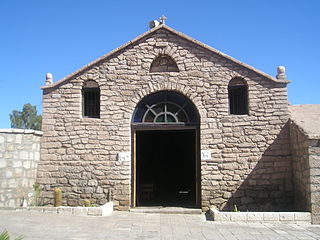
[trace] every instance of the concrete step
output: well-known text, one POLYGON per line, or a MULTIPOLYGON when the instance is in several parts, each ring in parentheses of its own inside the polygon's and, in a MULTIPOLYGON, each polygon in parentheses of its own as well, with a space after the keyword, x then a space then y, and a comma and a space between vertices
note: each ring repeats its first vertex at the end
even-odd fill
POLYGON ((151 207, 138 207, 132 208, 131 207, 130 212, 141 213, 152 213, 171 214, 202 214, 202 210, 201 209, 193 208, 174 207, 167 207, 157 206, 153 206, 151 207))

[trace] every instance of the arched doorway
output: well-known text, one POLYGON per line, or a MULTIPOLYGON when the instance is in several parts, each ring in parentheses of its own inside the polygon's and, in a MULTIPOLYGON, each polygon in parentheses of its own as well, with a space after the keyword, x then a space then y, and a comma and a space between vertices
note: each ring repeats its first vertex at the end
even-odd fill
POLYGON ((132 160, 132 207, 141 206, 174 206, 195 207, 200 205, 200 173, 199 150, 199 115, 193 103, 186 97, 179 93, 171 91, 160 91, 147 96, 140 101, 135 109, 132 121, 132 151, 133 155, 132 160))

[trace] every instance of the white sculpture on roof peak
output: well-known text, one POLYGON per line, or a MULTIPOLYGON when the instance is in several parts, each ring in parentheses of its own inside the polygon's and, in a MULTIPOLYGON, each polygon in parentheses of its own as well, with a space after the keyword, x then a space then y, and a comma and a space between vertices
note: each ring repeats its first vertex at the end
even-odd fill
POLYGON ((160 21, 156 20, 154 20, 150 22, 149 23, 149 28, 151 29, 159 26, 160 25, 165 25, 165 21, 167 20, 167 16, 166 18, 163 14, 159 19, 160 19, 160 21))
POLYGON ((276 78, 279 79, 286 79, 286 70, 284 66, 278 66, 277 69, 277 74, 276 78))
POLYGON ((53 75, 50 73, 46 73, 46 79, 45 84, 47 85, 51 85, 53 82, 53 75))

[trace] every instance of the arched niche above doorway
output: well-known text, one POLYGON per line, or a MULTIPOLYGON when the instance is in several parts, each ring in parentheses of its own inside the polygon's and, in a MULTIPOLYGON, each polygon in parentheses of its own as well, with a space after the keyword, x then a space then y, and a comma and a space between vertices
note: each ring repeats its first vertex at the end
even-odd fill
POLYGON ((159 56, 155 58, 151 65, 150 69, 150 73, 159 72, 180 72, 176 63, 170 56, 166 55, 159 55, 159 56))
POLYGON ((135 110, 132 122, 134 123, 151 124, 177 124, 181 123, 188 124, 197 124, 199 121, 198 114, 194 105, 188 98, 181 94, 173 91, 160 91, 147 96, 142 99, 138 104, 135 110))

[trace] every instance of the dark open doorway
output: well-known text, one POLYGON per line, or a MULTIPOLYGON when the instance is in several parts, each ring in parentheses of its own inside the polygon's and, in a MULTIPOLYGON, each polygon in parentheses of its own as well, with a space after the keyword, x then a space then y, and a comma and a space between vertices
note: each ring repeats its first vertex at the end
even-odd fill
POLYGON ((196 200, 197 194, 196 163, 196 129, 189 130, 158 130, 136 131, 136 206, 172 206, 195 207, 197 202, 196 200))

